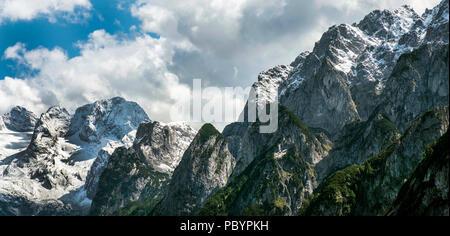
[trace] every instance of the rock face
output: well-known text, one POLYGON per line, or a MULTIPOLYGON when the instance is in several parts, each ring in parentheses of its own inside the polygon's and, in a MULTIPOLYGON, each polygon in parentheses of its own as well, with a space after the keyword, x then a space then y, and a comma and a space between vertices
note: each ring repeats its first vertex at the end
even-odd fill
POLYGON ((303 211, 303 215, 375 215, 384 214, 393 203, 402 185, 412 174, 415 168, 419 163, 428 144, 432 143, 440 137, 448 130, 449 118, 448 107, 436 108, 424 114, 413 122, 413 124, 403 135, 403 136, 379 154, 376 155, 360 166, 355 165, 335 173, 328 177, 322 185, 314 192, 314 197, 307 205, 303 211))
POLYGON ((392 216, 449 216, 449 162, 450 164, 448 145, 449 141, 448 132, 439 139, 437 143, 428 148, 423 159, 414 172, 410 179, 403 185, 393 206, 390 210, 387 215, 392 216))
MULTIPOLYGON (((164 195, 174 170, 178 166, 182 156, 195 136, 196 131, 186 124, 179 123, 165 124, 158 122, 145 121, 141 123, 136 133, 136 138, 133 144, 129 147, 116 148, 109 160, 103 157, 111 155, 108 150, 101 151, 91 171, 93 171, 97 161, 107 163, 101 171, 102 173, 96 185, 96 180, 88 175, 87 186, 88 192, 88 196, 96 192, 91 209, 91 215, 102 215, 121 214, 122 208, 127 208, 129 204, 137 201, 144 205, 146 215, 150 212, 156 203, 160 201, 164 195)), ((91 176, 97 176, 96 173, 91 176)))
POLYGON ((328 143, 319 136, 315 134, 300 121, 298 117, 285 107, 280 107, 279 130, 273 134, 261 134, 257 132, 259 124, 255 123, 249 129, 255 131, 250 131, 244 139, 243 146, 250 148, 258 145, 259 150, 252 149, 242 150, 236 167, 231 182, 224 188, 213 194, 203 208, 199 211, 198 215, 293 215, 301 208, 303 201, 309 197, 316 185, 316 178, 313 167, 321 158, 327 154, 329 148, 328 143), (249 159, 243 159, 248 155, 257 155, 249 159))
POLYGON ((117 97, 109 100, 103 100, 90 104, 84 106, 78 109, 71 121, 70 127, 68 135, 70 136, 78 134, 79 138, 83 141, 88 142, 100 142, 101 138, 111 136, 120 139, 133 130, 137 129, 140 123, 145 120, 150 120, 144 110, 140 106, 133 102, 129 102, 122 98, 117 97))
POLYGON ((60 216, 68 216, 73 215, 75 211, 70 206, 62 204, 60 201, 56 200, 31 201, 26 198, 18 196, 8 195, 4 195, 0 192, 0 215, 3 216, 60 216))
POLYGON ((281 65, 270 69, 263 72, 259 74, 258 78, 258 82, 254 83, 252 87, 254 88, 257 95, 257 101, 258 99, 257 106, 263 106, 267 103, 274 102, 278 100, 278 88, 282 83, 288 79, 293 69, 293 66, 287 66, 281 65))
POLYGON ((373 156, 379 153, 389 146, 393 142, 400 137, 400 133, 392 122, 382 115, 378 114, 379 115, 372 115, 367 121, 361 122, 361 121, 348 124, 344 129, 343 133, 334 144, 333 148, 326 157, 319 162, 315 168, 320 182, 330 174, 354 164, 361 164, 373 156))
POLYGON ((180 162, 184 152, 189 146, 196 134, 196 132, 193 128, 186 124, 180 123, 175 123, 166 125, 159 122, 143 122, 140 126, 137 132, 136 141, 133 147, 145 161, 147 165, 151 166, 160 172, 165 173, 172 174, 174 170, 180 162))
POLYGON ((414 118, 433 107, 447 105, 449 101, 449 90, 448 57, 449 49, 448 45, 439 44, 434 45, 430 44, 425 45, 409 53, 403 54, 398 61, 394 69, 383 93, 384 101, 380 106, 386 116, 403 132, 414 118))
POLYGON ((0 121, 0 128, 2 122, 7 129, 19 132, 28 132, 33 131, 37 120, 37 117, 30 111, 29 111, 25 108, 17 106, 17 107, 12 108, 10 112, 4 115, 3 116, 3 122, 0 121))
POLYGON ((301 117, 308 126, 316 128, 321 128, 333 134, 337 133, 344 125, 360 118, 355 104, 352 99, 350 91, 345 84, 344 78, 334 69, 331 61, 327 60, 318 68, 318 72, 310 79, 303 81, 293 94, 289 94, 282 96, 281 103, 292 110, 301 117))
POLYGON ((156 171, 145 165, 145 163, 133 149, 128 149, 121 147, 116 149, 109 159, 106 167, 100 177, 96 194, 93 199, 90 211, 90 215, 113 215, 118 210, 135 201, 148 202, 150 210, 163 197, 170 178, 169 174, 156 171))
POLYGON ((74 176, 68 176, 67 172, 59 167, 59 163, 69 158, 66 151, 71 148, 62 140, 68 130, 70 119, 70 115, 64 108, 58 107, 51 107, 46 113, 42 114, 36 126, 31 142, 26 151, 22 153, 18 154, 18 158, 14 159, 5 170, 3 173, 4 176, 12 176, 17 175, 37 180, 45 189, 51 189, 60 186, 65 186, 70 185, 71 179, 78 179, 74 176))
POLYGON ((172 180, 169 185, 167 194, 161 202, 156 207, 152 214, 157 215, 182 216, 194 214, 197 210, 201 208, 208 197, 220 188, 225 186, 236 162, 228 149, 227 143, 224 137, 211 124, 206 124, 201 128, 189 147, 184 154, 179 166, 175 169, 172 180))
POLYGON ((136 132, 132 131, 120 141, 112 141, 106 144, 98 153, 97 157, 91 167, 86 178, 85 188, 88 199, 94 199, 95 195, 97 192, 99 180, 101 175, 107 166, 110 157, 114 152, 117 148, 121 147, 130 148, 133 144, 135 138, 136 132))

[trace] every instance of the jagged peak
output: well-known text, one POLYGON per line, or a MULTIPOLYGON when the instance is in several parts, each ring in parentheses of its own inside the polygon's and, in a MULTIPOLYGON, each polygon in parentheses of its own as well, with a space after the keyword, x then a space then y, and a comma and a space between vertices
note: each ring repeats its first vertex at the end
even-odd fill
POLYGON ((30 111, 23 107, 19 106, 14 106, 9 112, 4 115, 3 116, 3 122, 6 128, 13 131, 22 132, 28 132, 33 131, 34 128, 37 120, 38 119, 36 115, 31 111, 30 111))
POLYGON ((109 99, 105 99, 99 100, 94 102, 93 105, 106 104, 121 104, 127 102, 127 100, 121 97, 114 97, 109 99))
POLYGON ((303 64, 307 57, 311 52, 310 51, 306 51, 301 53, 300 53, 290 65, 291 66, 295 68, 298 68, 303 66, 303 64))
POLYGON ((260 81, 266 79, 267 77, 271 78, 282 77, 282 74, 289 73, 292 69, 292 67, 291 66, 283 65, 279 65, 264 71, 260 73, 258 77, 258 81, 260 81))
POLYGON ((190 126, 187 122, 177 122, 165 123, 157 121, 154 121, 146 120, 142 122, 141 122, 136 132, 136 142, 138 142, 139 143, 142 138, 146 136, 151 134, 152 133, 149 134, 149 130, 153 130, 156 127, 172 129, 174 131, 178 131, 182 130, 183 132, 192 133, 197 133, 195 129, 190 126))
POLYGON ((34 113, 30 111, 26 108, 21 106, 15 106, 13 107, 12 107, 8 113, 10 114, 14 112, 25 112, 34 113))
POLYGON ((212 137, 218 136, 222 136, 222 134, 212 125, 213 124, 207 123, 202 126, 197 135, 195 138, 195 140, 199 140, 200 142, 204 142, 208 140, 212 137))
POLYGON ((49 108, 46 112, 41 115, 41 117, 44 115, 52 114, 65 113, 69 114, 68 110, 60 105, 55 105, 57 106, 53 106, 49 108))
POLYGON ((361 21, 355 25, 367 34, 373 36, 380 38, 387 39, 397 39, 409 30, 420 17, 410 6, 405 5, 395 10, 375 10, 370 13, 361 21))
POLYGON ((65 136, 68 130, 71 116, 67 110, 63 107, 58 105, 59 106, 54 106, 49 108, 46 112, 42 114, 37 123, 34 132, 33 136, 33 140, 35 139, 42 133, 47 136, 52 137, 61 137, 65 136))
POLYGON ((77 109, 71 123, 68 135, 71 136, 79 132, 80 139, 87 142, 99 142, 102 137, 110 135, 120 139, 132 130, 137 129, 141 122, 147 120, 151 121, 144 109, 134 102, 128 101, 120 97, 113 97, 115 98, 101 100, 83 106, 77 109))
POLYGON ((98 100, 80 107, 80 108, 77 109, 95 108, 104 107, 102 108, 109 107, 114 107, 121 104, 131 104, 136 106, 140 106, 135 102, 129 101, 121 97, 112 97, 114 98, 104 99, 98 100))
POLYGON ((443 0, 436 6, 432 9, 427 9, 422 16, 423 22, 426 27, 432 26, 433 27, 449 22, 449 0, 443 0))

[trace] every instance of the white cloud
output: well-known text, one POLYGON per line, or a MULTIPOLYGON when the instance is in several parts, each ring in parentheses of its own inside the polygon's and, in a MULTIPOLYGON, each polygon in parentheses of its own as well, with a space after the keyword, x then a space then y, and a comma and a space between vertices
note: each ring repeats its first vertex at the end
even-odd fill
POLYGON ((3 80, 0 80, 0 114, 3 114, 10 110, 14 106, 21 106, 31 108, 34 110, 42 111, 48 108, 46 104, 42 100, 38 90, 37 91, 30 81, 28 81, 7 77, 3 80))
POLYGON ((23 56, 24 51, 24 47, 25 45, 19 42, 15 45, 6 49, 4 54, 4 58, 11 59, 20 60, 23 56))
POLYGON ((37 112, 41 112, 49 106, 60 104, 72 109, 95 100, 119 96, 138 102, 152 115, 152 119, 164 121, 168 119, 169 107, 180 99, 189 98, 190 92, 189 87, 179 83, 178 77, 168 71, 167 66, 171 61, 173 50, 172 46, 164 39, 157 40, 146 35, 142 35, 133 40, 122 40, 101 30, 91 33, 88 42, 78 43, 81 51, 80 56, 69 59, 63 50, 56 48, 52 49, 40 48, 29 51, 20 43, 7 49, 4 58, 13 59, 39 72, 36 75, 25 80, 8 78, 0 81, 0 94, 2 99, 0 113, 4 113, 13 105, 22 104, 37 112))
POLYGON ((73 14, 76 8, 90 9, 92 6, 89 0, 0 0, 0 23, 7 20, 11 21, 26 20, 31 20, 36 18, 40 16, 45 16, 51 21, 55 21, 56 14, 60 13, 64 13, 73 14))

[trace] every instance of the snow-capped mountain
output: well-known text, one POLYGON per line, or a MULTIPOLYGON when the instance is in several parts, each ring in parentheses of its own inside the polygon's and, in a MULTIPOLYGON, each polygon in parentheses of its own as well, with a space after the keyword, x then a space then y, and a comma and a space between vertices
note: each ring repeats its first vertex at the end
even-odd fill
MULTIPOLYGON (((28 211, 40 215, 39 208, 46 209, 45 204, 49 201, 60 206, 55 209, 51 214, 81 214, 89 210, 91 201, 86 195, 85 185, 87 176, 89 172, 97 178, 102 173, 94 169, 99 169, 99 164, 92 166, 98 156, 105 162, 104 152, 112 152, 117 146, 125 146, 133 142, 135 131, 141 122, 149 119, 144 110, 135 103, 126 101, 120 97, 107 100, 103 100, 81 107, 72 115, 62 107, 52 107, 37 120, 31 140, 23 140, 23 144, 28 143, 25 150, 17 149, 17 154, 6 150, 6 158, 2 157, 0 164, 0 172, 2 176, 0 180, 0 205, 8 205, 7 201, 2 203, 1 199, 21 199, 24 203, 31 202, 30 206, 39 206, 38 209, 17 209, 5 208, 1 214, 24 214, 28 211), (58 209, 65 211, 58 213, 58 209)), ((11 112, 4 116, 8 121, 31 123, 33 119, 24 119, 32 116, 23 109, 14 108, 11 112)), ((11 134, 22 138, 30 133, 16 133, 11 134)), ((1 137, 8 135, 9 130, 2 132, 1 137)), ((47 208, 44 214, 50 214, 47 208)))
POLYGON ((22 151, 27 147, 30 142, 33 130, 37 119, 35 115, 31 112, 22 107, 13 107, 11 111, 4 115, 0 117, 0 162, 5 158, 12 155, 22 151))
POLYGON ((68 131, 68 136, 73 136, 80 139, 82 141, 90 143, 100 142, 103 137, 110 137, 114 139, 120 139, 133 130, 136 130, 140 123, 144 120, 150 120, 144 110, 137 104, 133 102, 127 102, 122 98, 117 97, 112 99, 99 101, 92 104, 86 105, 77 109, 71 121, 69 130, 68 131))
POLYGON ((430 43, 434 49, 438 45, 448 45, 448 1, 444 0, 432 10, 428 10, 420 17, 412 8, 405 6, 395 10, 377 10, 370 13, 360 23, 337 25, 330 27, 316 44, 312 52, 302 52, 290 66, 280 66, 262 73, 254 85, 259 97, 258 104, 275 100, 277 93, 279 102, 292 110, 309 126, 324 129, 328 132, 333 134, 339 131, 345 124, 359 119, 367 120, 376 107, 385 101, 384 93, 388 81, 400 57, 430 43))
POLYGON ((18 106, 13 108, 12 108, 10 112, 0 117, 0 127, 2 127, 3 122, 3 126, 12 131, 21 132, 32 132, 34 129, 37 119, 37 118, 33 112, 29 111, 26 108, 18 106))
POLYGON ((89 196, 94 195, 93 201, 90 214, 96 215, 120 214, 115 211, 125 207, 132 211, 133 207, 127 205, 136 201, 151 207, 156 204, 164 195, 174 172, 181 161, 183 155, 190 145, 196 135, 196 131, 188 125, 184 123, 173 123, 167 124, 156 122, 144 121, 140 125, 136 133, 136 138, 134 142, 131 146, 119 147, 111 152, 105 151, 100 153, 88 176, 86 187, 89 196), (94 173, 101 169, 102 175, 95 174, 94 173), (109 161, 103 160, 110 155, 109 161))

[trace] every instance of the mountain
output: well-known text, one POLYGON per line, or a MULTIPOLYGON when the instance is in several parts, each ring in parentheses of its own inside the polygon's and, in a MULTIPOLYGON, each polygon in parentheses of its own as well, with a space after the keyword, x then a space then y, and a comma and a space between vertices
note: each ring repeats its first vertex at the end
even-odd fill
POLYGON ((448 190, 449 182, 449 152, 448 147, 449 139, 447 130, 445 135, 427 149, 423 159, 417 167, 411 177, 402 187, 391 209, 389 210, 388 215, 395 216, 403 216, 407 215, 412 216, 449 216, 449 199, 448 190))
POLYGON ((315 191, 314 196, 306 205, 308 205, 302 211, 304 215, 377 215, 384 214, 393 203, 403 183, 410 178, 415 168, 420 162, 428 144, 432 143, 443 135, 448 130, 449 120, 448 106, 433 109, 418 117, 403 135, 380 153, 374 156, 361 165, 354 165, 331 174, 315 191))
POLYGON ((9 156, 13 155, 26 149, 31 139, 32 134, 31 132, 34 128, 30 130, 29 126, 35 125, 36 121, 35 115, 31 112, 21 107, 13 107, 11 111, 4 115, 0 116, 0 162, 9 156), (6 125, 4 120, 8 123, 8 128, 6 125))
POLYGON ((129 208, 138 203, 132 203, 137 201, 147 207, 146 211, 149 212, 159 200, 161 200, 166 192, 167 186, 172 177, 174 170, 179 164, 184 153, 196 135, 196 131, 186 124, 180 123, 165 124, 158 122, 143 121, 140 125, 137 131, 135 140, 132 146, 128 148, 124 147, 117 148, 113 151, 109 160, 105 161, 100 156, 96 161, 106 162, 97 183, 98 186, 93 186, 88 175, 87 185, 88 193, 93 191, 94 195, 90 215, 120 215, 121 208, 129 208))
MULTIPOLYGON (((392 11, 374 11, 357 24, 332 26, 316 44, 313 51, 300 54, 290 66, 279 66, 262 73, 255 84, 258 105, 276 100, 277 90, 279 102, 290 110, 311 130, 318 134, 317 139, 327 150, 313 157, 304 154, 299 156, 309 164, 310 179, 314 179, 310 195, 317 186, 321 189, 336 180, 330 176, 345 176, 349 169, 352 179, 354 167, 344 168, 354 165, 370 166, 375 156, 381 156, 401 139, 407 140, 395 153, 410 162, 379 167, 376 178, 391 184, 392 189, 385 189, 376 182, 366 183, 367 192, 359 195, 365 199, 358 202, 358 209, 346 213, 362 215, 375 215, 390 207, 401 185, 398 175, 409 178, 427 144, 440 137, 447 128, 448 112, 438 112, 440 106, 448 106, 448 37, 448 0, 443 2, 420 17, 408 6, 392 11), (433 109, 437 110, 439 128, 417 131, 413 140, 403 137, 409 137, 410 127, 420 124, 419 119, 433 109), (373 200, 370 194, 378 194, 380 200, 373 200), (393 170, 396 174, 382 177, 393 170), (410 150, 415 150, 417 154, 410 154, 410 150)), ((267 138, 252 129, 252 123, 235 123, 224 128, 224 134, 230 144, 232 154, 237 158, 237 164, 228 185, 213 195, 199 212, 200 215, 292 215, 301 212, 303 203, 316 203, 320 192, 310 201, 308 193, 301 197, 289 195, 289 190, 298 193, 301 185, 291 186, 283 175, 285 165, 294 168, 301 165, 293 163, 289 165, 277 163, 273 151, 267 149, 267 138), (268 186, 260 181, 272 178, 271 172, 275 166, 275 186, 290 186, 281 192, 266 190, 274 195, 270 198, 263 195, 255 195, 253 191, 261 186, 268 186)), ((319 215, 330 214, 334 209, 326 210, 329 205, 318 205, 319 215)), ((293 173, 308 179, 304 169, 298 167, 293 173)), ((368 181, 373 180, 368 172, 357 177, 368 181)), ((342 199, 338 192, 330 198, 342 199)), ((288 134, 280 133, 279 138, 284 140, 288 134)), ((303 144, 297 140, 296 145, 303 144)))
POLYGON ((400 131, 404 132, 414 118, 433 107, 447 105, 449 101, 449 74, 448 70, 449 56, 448 58, 449 49, 448 44, 427 44, 416 49, 411 52, 403 54, 399 59, 391 74, 390 79, 386 82, 386 87, 383 93, 383 99, 379 106, 380 112, 393 122, 400 131))
POLYGON ((256 146, 261 148, 257 151, 251 150, 243 150, 241 155, 238 155, 237 164, 231 180, 228 185, 211 196, 203 208, 199 211, 197 215, 293 215, 301 208, 303 201, 309 197, 317 183, 314 171, 314 166, 321 157, 325 156, 330 148, 325 141, 321 140, 320 135, 314 133, 300 121, 298 117, 285 107, 280 107, 279 120, 279 127, 276 133, 270 134, 258 134, 259 123, 254 123, 250 128, 252 134, 244 138, 250 140, 243 145, 249 149, 256 146), (252 153, 256 156, 252 158, 241 161, 252 153))
POLYGON ((10 112, 0 117, 0 130, 2 129, 1 127, 6 128, 12 131, 21 132, 29 132, 33 131, 37 120, 37 118, 33 112, 29 111, 26 108, 18 106, 13 108, 12 108, 10 112))
MULTIPOLYGON (((0 172, 2 176, 0 186, 0 205, 7 205, 8 212, 0 212, 1 215, 13 212, 18 215, 32 213, 37 215, 48 214, 53 215, 66 214, 86 214, 90 207, 91 201, 86 195, 86 191, 84 187, 88 173, 100 150, 104 148, 110 141, 122 142, 122 138, 135 129, 140 123, 148 118, 144 111, 135 103, 126 101, 120 97, 111 99, 99 101, 78 109, 73 116, 65 109, 59 106, 53 107, 41 115, 35 125, 28 147, 24 150, 4 158, 0 163, 0 172), (17 199, 23 203, 18 209, 12 209, 7 199, 17 199), (55 211, 51 213, 50 208, 45 206, 49 202, 60 207, 54 207, 55 211), (48 209, 43 212, 39 209, 48 209), (28 204, 32 209, 26 208, 28 204)), ((30 114, 21 109, 21 113, 13 112, 9 114, 30 114)), ((14 119, 22 121, 28 119, 14 119)))
POLYGON ((71 121, 68 136, 78 136, 83 141, 92 143, 101 141, 101 138, 110 137, 121 139, 123 136, 136 129, 143 120, 150 120, 145 112, 137 103, 125 101, 123 98, 117 97, 112 99, 99 101, 84 106, 77 109, 71 121))
MULTIPOLYGON (((420 112, 413 112, 416 116, 435 105, 445 105, 448 101, 448 81, 444 81, 448 76, 447 65, 440 65, 440 61, 447 63, 445 48, 448 43, 448 14, 448 1, 444 1, 433 9, 419 16, 410 8, 406 6, 393 11, 375 11, 366 16, 361 22, 350 25, 340 25, 331 27, 316 44, 313 51, 302 53, 292 65, 296 65, 286 80, 281 83, 272 83, 273 88, 278 88, 280 103, 286 106, 295 113, 310 127, 326 129, 330 134, 335 135, 347 124, 360 119, 367 120, 378 106, 388 101, 398 104, 405 104, 400 101, 392 101, 396 87, 396 83, 392 76, 401 77, 402 70, 408 62, 408 56, 415 61, 411 66, 420 70, 418 74, 408 80, 404 81, 409 83, 420 82, 421 92, 413 96, 428 96, 436 101, 413 100, 418 103, 415 108, 420 107, 420 112), (423 60, 431 56, 435 62, 419 62, 419 56, 423 60), (428 87, 428 80, 434 84, 428 87), (433 97, 432 93, 439 95, 433 97)), ((403 131, 408 124, 399 129, 403 131)), ((397 125, 401 122, 394 121, 397 125)), ((390 105, 385 108, 390 109, 390 105)))
POLYGON ((157 215, 182 216, 194 214, 197 210, 201 208, 208 197, 226 184, 235 164, 234 158, 229 151, 227 143, 223 135, 219 132, 210 124, 205 124, 200 130, 184 154, 180 163, 174 172, 167 190, 167 194, 163 199, 155 208, 152 214, 157 215))

